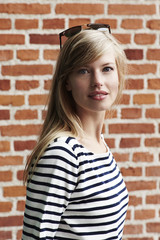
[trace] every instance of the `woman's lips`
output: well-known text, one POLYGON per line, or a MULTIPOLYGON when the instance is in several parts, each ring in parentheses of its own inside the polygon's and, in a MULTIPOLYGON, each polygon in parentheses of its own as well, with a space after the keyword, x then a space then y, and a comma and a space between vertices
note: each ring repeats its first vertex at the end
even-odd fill
POLYGON ((103 90, 99 91, 94 91, 89 94, 89 97, 95 100, 102 100, 109 94, 105 91, 101 91, 103 90))

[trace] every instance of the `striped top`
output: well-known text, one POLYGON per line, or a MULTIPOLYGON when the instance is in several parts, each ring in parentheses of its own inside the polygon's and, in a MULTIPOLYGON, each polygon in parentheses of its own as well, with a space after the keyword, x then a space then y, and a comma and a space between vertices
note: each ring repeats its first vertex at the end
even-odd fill
POLYGON ((40 160, 30 182, 27 186, 26 206, 24 216, 23 233, 22 240, 27 240, 38 239, 47 240, 51 239, 58 240, 118 240, 122 239, 123 228, 128 204, 128 193, 120 172, 110 150, 107 145, 108 152, 100 154, 94 154, 81 145, 75 138, 69 137, 60 137, 53 142, 46 150, 43 156, 40 160))

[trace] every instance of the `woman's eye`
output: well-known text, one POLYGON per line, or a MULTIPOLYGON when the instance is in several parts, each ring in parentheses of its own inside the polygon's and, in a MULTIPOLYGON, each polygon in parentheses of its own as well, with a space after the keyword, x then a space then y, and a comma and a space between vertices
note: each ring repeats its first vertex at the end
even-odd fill
POLYGON ((79 69, 78 72, 78 74, 84 74, 88 73, 88 70, 86 69, 79 69))
POLYGON ((113 70, 113 68, 108 66, 106 68, 105 66, 103 70, 104 72, 108 72, 112 70, 113 70))

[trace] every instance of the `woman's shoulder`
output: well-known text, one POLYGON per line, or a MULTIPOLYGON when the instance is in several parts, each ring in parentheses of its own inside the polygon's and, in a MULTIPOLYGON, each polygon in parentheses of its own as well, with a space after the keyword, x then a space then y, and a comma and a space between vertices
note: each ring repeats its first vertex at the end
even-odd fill
POLYGON ((47 153, 49 151, 56 152, 58 155, 61 151, 61 154, 68 154, 72 156, 73 156, 78 159, 79 157, 79 156, 83 155, 85 151, 84 147, 80 144, 76 137, 68 136, 61 136, 53 140, 48 147, 47 146, 47 150, 46 148, 47 153))
POLYGON ((48 145, 47 149, 55 149, 53 148, 58 149, 58 148, 61 149, 67 149, 74 150, 74 146, 76 143, 76 138, 69 136, 61 136, 56 138, 48 145))
POLYGON ((58 151, 67 152, 69 151, 73 153, 74 152, 73 149, 73 142, 74 138, 66 136, 60 136, 62 137, 58 137, 51 141, 49 145, 47 147, 45 151, 46 152, 55 151, 53 152, 58 151), (71 143, 72 141, 72 145, 71 143))
POLYGON ((73 139, 69 137, 58 137, 51 142, 45 150, 39 162, 41 164, 63 164, 72 165, 72 166, 77 168, 77 157, 72 146, 74 144, 69 142, 72 140, 72 143, 74 139, 73 139))

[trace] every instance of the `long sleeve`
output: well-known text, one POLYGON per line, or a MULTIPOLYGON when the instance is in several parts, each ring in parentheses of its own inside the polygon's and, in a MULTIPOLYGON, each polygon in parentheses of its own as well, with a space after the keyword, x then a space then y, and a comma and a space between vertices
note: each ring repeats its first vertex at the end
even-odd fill
POLYGON ((77 160, 71 148, 69 150, 69 146, 63 142, 63 145, 59 142, 55 142, 50 146, 48 147, 43 156, 40 160, 30 182, 28 183, 27 190, 26 205, 24 217, 23 240, 30 239, 54 239, 57 230, 61 220, 61 217, 65 210, 69 202, 71 195, 74 190, 76 186, 77 180, 77 175, 78 167, 77 160))

